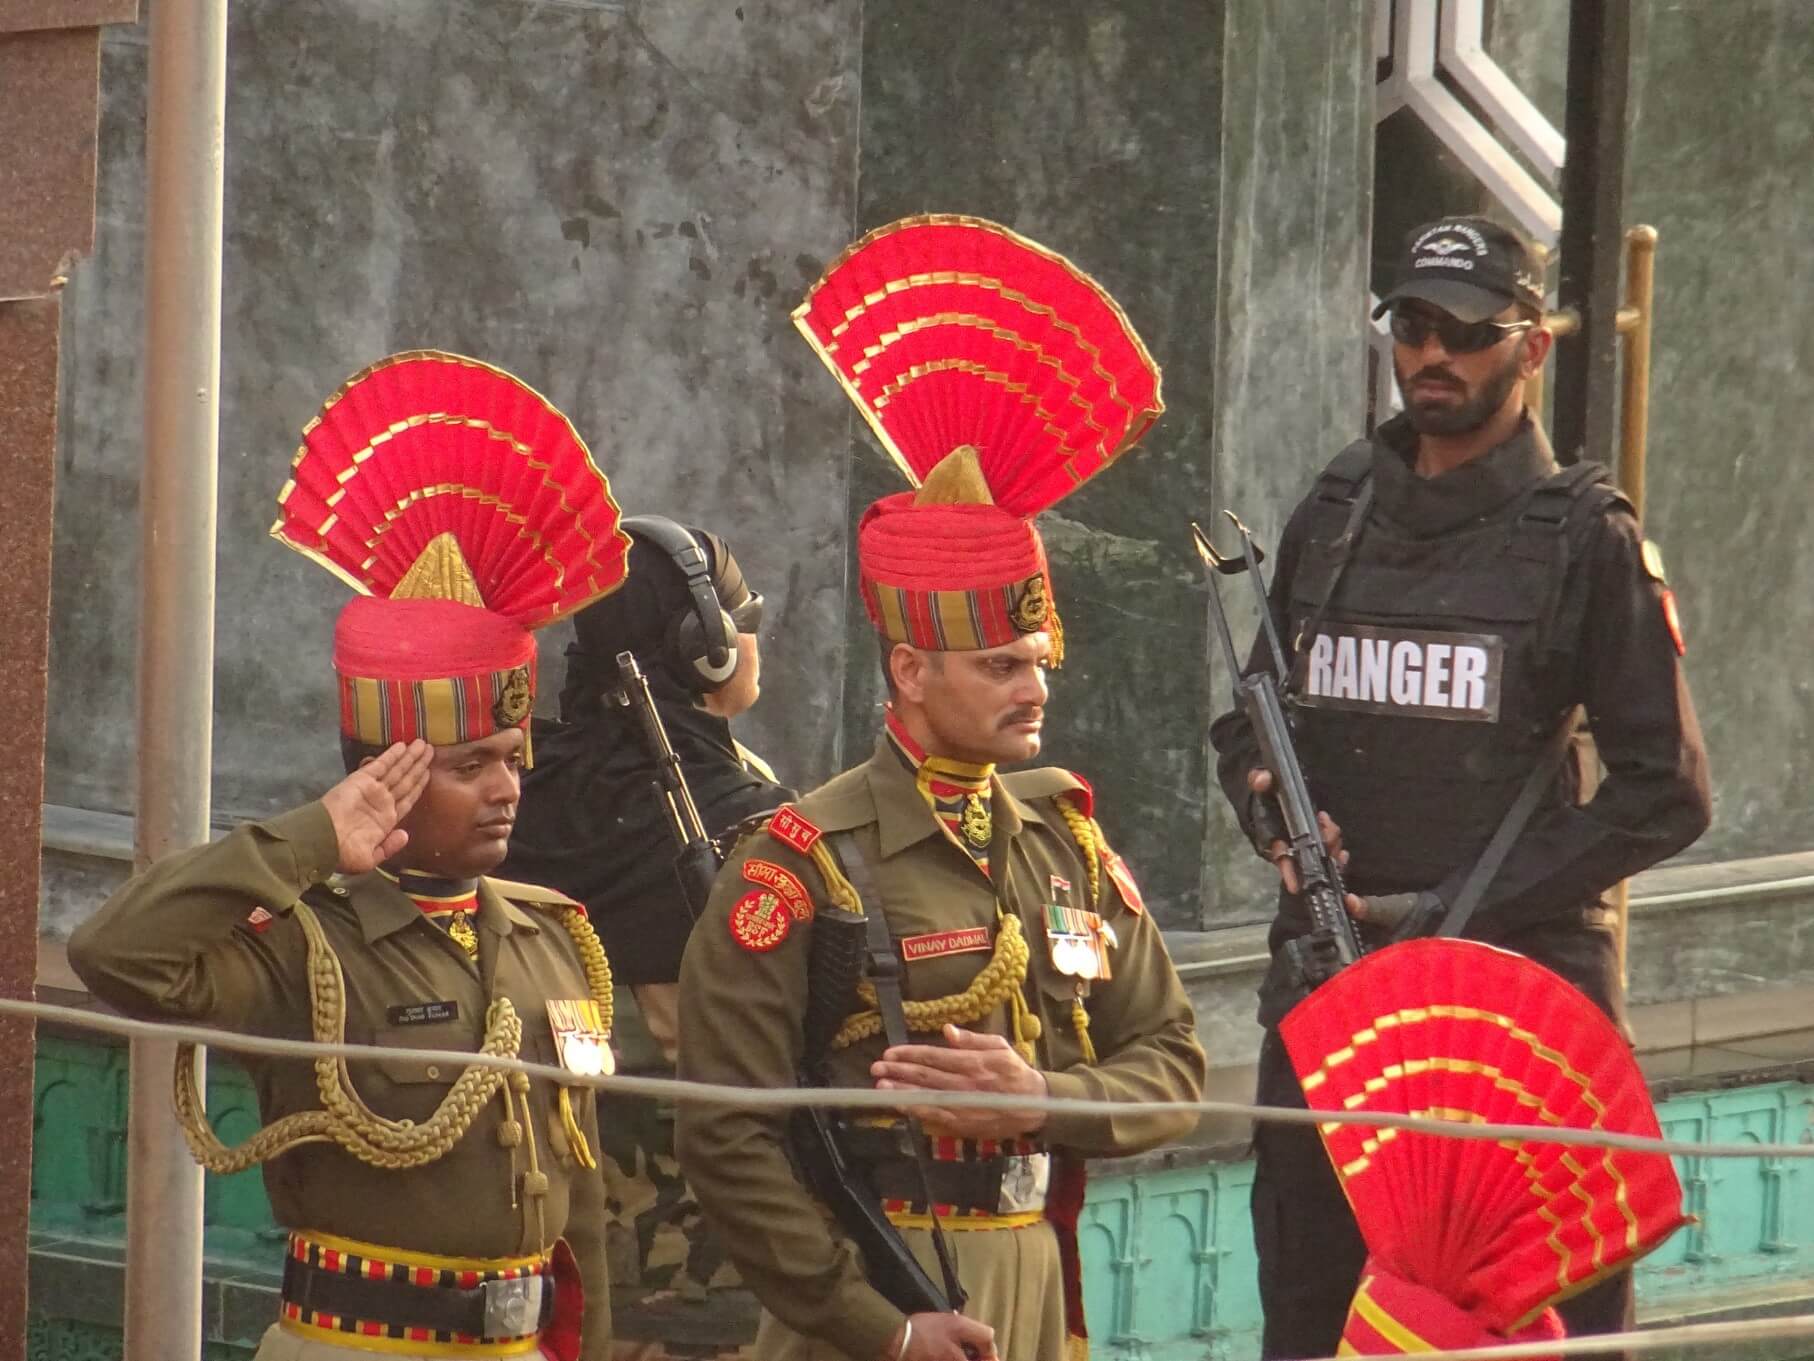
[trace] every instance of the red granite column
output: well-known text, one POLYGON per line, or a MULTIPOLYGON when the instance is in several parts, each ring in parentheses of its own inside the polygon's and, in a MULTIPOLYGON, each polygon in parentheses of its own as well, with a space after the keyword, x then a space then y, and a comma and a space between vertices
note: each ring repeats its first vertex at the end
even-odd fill
MULTIPOLYGON (((0 583, 0 702, 4 703, 6 740, 0 743, 0 938, 13 943, 0 952, 0 997, 30 998, 34 986, 47 680, 52 518, 58 379, 60 288, 71 261, 90 250, 93 241, 100 25, 136 20, 137 0, 0 0, 0 583)), ((25 1356, 27 1232, 31 1172, 33 1027, 24 1021, 0 1020, 0 1106, 0 1361, 25 1356)))

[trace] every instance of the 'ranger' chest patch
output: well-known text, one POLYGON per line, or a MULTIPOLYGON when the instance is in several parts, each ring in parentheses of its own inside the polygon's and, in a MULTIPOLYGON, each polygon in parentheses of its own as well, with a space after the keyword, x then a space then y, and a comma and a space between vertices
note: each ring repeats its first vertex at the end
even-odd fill
POLYGON ((1320 631, 1310 646, 1299 702, 1311 706, 1387 715, 1484 722, 1498 722, 1504 651, 1504 639, 1493 635, 1355 625, 1332 625, 1332 631, 1320 631))

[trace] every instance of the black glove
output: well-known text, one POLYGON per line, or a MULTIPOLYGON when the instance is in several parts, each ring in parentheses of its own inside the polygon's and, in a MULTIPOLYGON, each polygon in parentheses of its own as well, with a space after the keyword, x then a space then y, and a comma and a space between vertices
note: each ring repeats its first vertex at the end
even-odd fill
POLYGON ((1247 832, 1256 852, 1262 858, 1272 862, 1271 845, 1276 842, 1288 842, 1289 838, 1277 800, 1274 796, 1250 791, 1244 821, 1247 832))
POLYGON ((1360 924, 1365 941, 1373 948, 1436 934, 1446 913, 1446 906, 1435 892, 1421 892, 1371 896, 1365 898, 1367 916, 1360 924))

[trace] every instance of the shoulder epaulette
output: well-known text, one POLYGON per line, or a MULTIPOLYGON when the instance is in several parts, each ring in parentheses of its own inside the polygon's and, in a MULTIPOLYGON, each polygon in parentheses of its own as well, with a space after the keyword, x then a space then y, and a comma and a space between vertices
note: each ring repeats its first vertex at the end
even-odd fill
POLYGON ((1004 789, 1019 798, 1029 800, 1070 795, 1076 808, 1086 817, 1093 815, 1094 793, 1086 779, 1060 767, 1045 767, 1030 770, 1005 773, 998 777, 1004 789))
POLYGON ((523 882, 488 877, 485 881, 501 896, 513 902, 548 907, 571 907, 583 909, 583 904, 555 889, 523 882))

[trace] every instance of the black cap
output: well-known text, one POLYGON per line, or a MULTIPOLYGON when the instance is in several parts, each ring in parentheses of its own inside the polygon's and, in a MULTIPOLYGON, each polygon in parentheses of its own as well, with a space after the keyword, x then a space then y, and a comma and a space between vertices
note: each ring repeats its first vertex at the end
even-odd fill
POLYGON ((1413 299, 1428 302, 1469 323, 1487 320, 1514 302, 1544 309, 1544 267, 1532 244, 1506 227, 1480 216, 1448 217, 1416 228, 1407 237, 1398 280, 1373 313, 1376 319, 1398 300, 1413 299))

